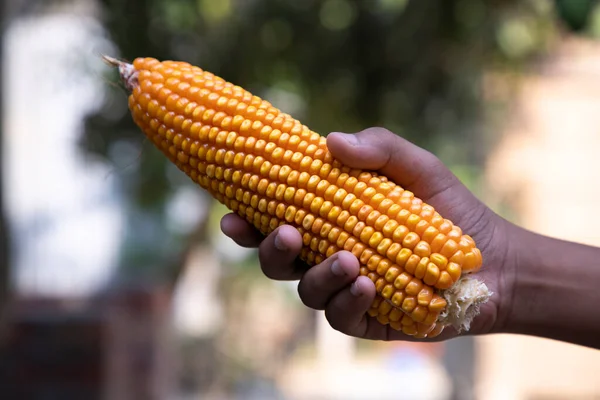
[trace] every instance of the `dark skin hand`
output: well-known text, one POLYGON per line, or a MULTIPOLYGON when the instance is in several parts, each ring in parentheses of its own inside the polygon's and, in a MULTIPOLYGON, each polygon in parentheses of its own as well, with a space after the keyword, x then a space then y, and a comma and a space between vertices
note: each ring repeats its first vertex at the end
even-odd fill
MULTIPOLYGON (((516 333, 547 337, 600 349, 600 313, 594 306, 600 303, 600 291, 595 288, 600 282, 600 249, 550 238, 529 232, 501 218, 473 195, 435 155, 384 129, 373 128, 356 134, 331 133, 327 138, 327 146, 336 159, 353 168, 376 171, 415 194, 474 238, 483 256, 483 266, 475 276, 484 282, 493 293, 489 301, 481 307, 481 312, 474 320, 469 331, 460 334, 516 333)), ((298 259, 302 243, 301 235, 291 226, 281 226, 266 238, 239 216, 229 213, 220 221, 223 232, 243 247, 258 247, 260 264, 265 276, 275 280, 299 280, 298 291, 301 301, 310 308, 324 310, 327 320, 334 329, 354 337, 377 340, 415 340, 387 326, 382 325, 366 314, 375 296, 375 286, 369 278, 359 275, 359 262, 350 252, 341 251, 310 269, 298 259)), ((459 334, 448 326, 441 335, 428 341, 446 340, 459 334)))

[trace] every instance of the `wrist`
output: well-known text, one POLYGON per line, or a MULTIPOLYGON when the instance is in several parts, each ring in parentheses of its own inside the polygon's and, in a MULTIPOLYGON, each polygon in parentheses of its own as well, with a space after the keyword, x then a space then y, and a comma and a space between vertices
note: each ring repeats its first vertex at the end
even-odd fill
POLYGON ((600 249, 584 245, 543 236, 517 227, 518 231, 512 236, 511 245, 512 268, 507 271, 512 277, 512 288, 503 332, 538 336, 587 345, 598 346, 596 337, 600 332, 600 320, 597 316, 596 305, 600 303, 600 290, 597 286, 600 282, 600 249))

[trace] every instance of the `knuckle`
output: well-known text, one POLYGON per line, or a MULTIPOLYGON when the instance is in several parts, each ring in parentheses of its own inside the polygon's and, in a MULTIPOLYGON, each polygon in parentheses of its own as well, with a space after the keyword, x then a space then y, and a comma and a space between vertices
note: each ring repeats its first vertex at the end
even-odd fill
POLYGON ((270 268, 270 266, 265 262, 260 262, 260 266, 263 273, 266 277, 272 280, 276 280, 280 279, 280 276, 276 273, 273 272, 277 269, 275 268, 270 268))
POLYGON ((365 140, 372 143, 382 151, 389 157, 394 153, 401 147, 406 145, 406 140, 397 134, 386 128, 382 127, 374 127, 366 131, 365 136, 365 140))
POLYGON ((298 294, 300 299, 304 305, 308 307, 316 310, 320 310, 324 308, 324 304, 318 300, 317 296, 314 296, 314 291, 311 287, 310 283, 305 279, 301 279, 297 287, 298 294))
POLYGON ((435 182, 435 186, 441 187, 445 190, 446 188, 456 184, 456 180, 454 176, 443 162, 434 154, 428 150, 422 149, 422 152, 418 158, 418 164, 416 168, 421 171, 420 177, 427 177, 435 182))
POLYGON ((264 250, 263 251, 259 250, 258 259, 259 257, 259 263, 262 273, 268 278, 272 280, 278 280, 282 279, 281 269, 276 266, 272 264, 272 262, 264 250))
POLYGON ((422 149, 421 161, 424 168, 428 170, 433 170, 446 169, 445 165, 435 154, 428 150, 422 149))
POLYGON ((342 317, 344 310, 340 308, 336 303, 329 305, 325 310, 324 314, 326 319, 332 328, 337 331, 348 335, 348 329, 347 325, 342 317))
POLYGON ((371 127, 357 134, 359 141, 375 148, 380 155, 382 159, 389 160, 395 150, 400 144, 400 137, 386 128, 380 127, 371 127))

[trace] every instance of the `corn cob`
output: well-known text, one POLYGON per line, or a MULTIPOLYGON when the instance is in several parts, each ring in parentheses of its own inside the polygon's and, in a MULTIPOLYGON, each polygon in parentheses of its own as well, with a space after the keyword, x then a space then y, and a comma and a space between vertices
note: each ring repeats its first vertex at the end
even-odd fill
POLYGON ((326 139, 257 96, 202 69, 184 62, 139 58, 131 64, 105 57, 110 64, 119 67, 121 78, 129 93, 129 107, 135 122, 153 143, 180 169, 216 199, 241 216, 266 235, 285 223, 296 227, 302 236, 303 246, 300 257, 309 265, 316 265, 340 250, 351 251, 361 263, 360 274, 369 277, 376 286, 377 296, 368 313, 381 323, 416 338, 435 337, 448 325, 467 330, 481 303, 486 302, 490 294, 484 283, 464 277, 482 266, 482 256, 473 239, 412 193, 377 173, 349 168, 333 158, 326 145, 326 139))

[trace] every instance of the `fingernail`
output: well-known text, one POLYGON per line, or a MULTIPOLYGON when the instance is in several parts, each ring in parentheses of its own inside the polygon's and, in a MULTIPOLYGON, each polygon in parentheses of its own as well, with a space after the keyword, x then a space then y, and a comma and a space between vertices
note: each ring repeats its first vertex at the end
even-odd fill
POLYGON ((278 233, 275 237, 274 241, 274 245, 276 249, 283 252, 288 250, 288 249, 283 240, 280 233, 278 233))
POLYGON ((338 260, 336 259, 331 265, 331 270, 333 274, 337 276, 341 276, 345 275, 345 273, 338 260))
POLYGON ((360 297, 361 294, 358 286, 358 282, 356 280, 350 287, 350 293, 356 297, 360 297))

